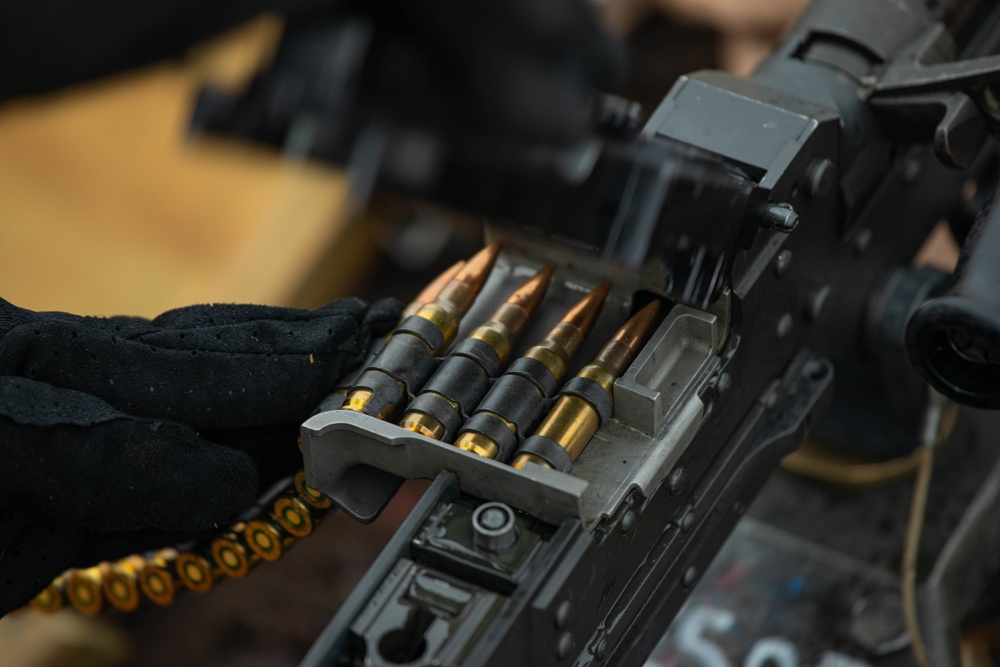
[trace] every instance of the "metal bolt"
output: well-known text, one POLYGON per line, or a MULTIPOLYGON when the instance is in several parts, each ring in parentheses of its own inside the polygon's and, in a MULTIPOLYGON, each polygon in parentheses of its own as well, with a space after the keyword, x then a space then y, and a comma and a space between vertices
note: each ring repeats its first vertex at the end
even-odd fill
POLYGON ((807 192, 812 197, 818 198, 827 196, 831 193, 834 182, 834 166, 831 160, 825 159, 817 159, 812 161, 807 169, 807 192))
POLYGON ((593 650, 593 654, 598 660, 602 660, 606 657, 607 653, 608 645, 608 641, 606 637, 602 636, 597 642, 593 650))
POLYGON ((683 531, 688 532, 692 528, 695 521, 694 511, 688 510, 683 517, 680 522, 680 526, 683 531))
POLYGON ((488 551, 497 552, 510 548, 517 540, 515 517, 513 510, 505 504, 497 502, 489 502, 479 506, 473 513, 472 520, 474 542, 476 546, 488 551))
POLYGON ((686 483, 686 475, 684 470, 680 466, 672 471, 668 480, 668 487, 671 495, 676 495, 682 491, 686 483))
POLYGON ((683 576, 682 582, 685 587, 689 587, 693 585, 697 578, 697 569, 692 564, 685 572, 683 576))
POLYGON ((554 618, 556 627, 560 629, 565 627, 572 613, 572 603, 568 600, 564 600, 559 604, 554 618))
POLYGON ((852 607, 848 628, 849 637, 876 656, 883 656, 901 650, 909 644, 909 637, 904 624, 900 600, 897 592, 885 590, 858 599, 852 607))
POLYGON ((831 289, 828 284, 815 291, 809 298, 808 311, 808 315, 811 321, 817 321, 821 318, 823 310, 831 289))
POLYGON ((727 373, 723 372, 719 377, 716 383, 716 391, 719 396, 723 395, 731 388, 732 382, 731 376, 727 373))
POLYGON ((568 632, 561 634, 557 644, 556 654, 557 658, 561 660, 567 657, 571 651, 573 646, 573 635, 568 632))
POLYGON ((790 267, 793 257, 791 250, 784 250, 779 253, 775 260, 775 269, 776 275, 780 277, 786 274, 790 267))
POLYGON ((799 216, 790 204, 782 203, 768 203, 761 212, 760 225, 766 228, 788 233, 794 230, 797 226, 799 222, 799 216))
POLYGON ((637 520, 637 516, 635 512, 631 510, 627 510, 623 516, 619 524, 619 529, 622 534, 626 534, 634 528, 637 520))
POLYGON ((776 334, 779 339, 784 337, 791 333, 794 325, 794 321, 790 313, 786 313, 781 316, 778 322, 776 329, 776 334))

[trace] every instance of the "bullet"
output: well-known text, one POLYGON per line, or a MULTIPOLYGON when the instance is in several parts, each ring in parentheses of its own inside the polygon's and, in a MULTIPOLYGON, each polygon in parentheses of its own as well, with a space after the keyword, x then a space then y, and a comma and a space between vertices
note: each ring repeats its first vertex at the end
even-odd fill
POLYGON ((65 590, 66 596, 73 608, 85 615, 92 616, 99 614, 103 607, 102 586, 102 574, 108 567, 107 563, 102 563, 98 566, 84 569, 74 569, 67 572, 66 579, 66 586, 65 590))
MULTIPOLYGON (((344 384, 336 389, 321 401, 315 413, 340 409, 346 401, 348 393, 361 374, 381 351, 385 344, 386 340, 392 336, 393 332, 389 332, 384 338, 374 340, 368 358, 354 372, 346 374, 343 379, 344 384)), ((416 298, 407 305, 402 312, 401 321, 413 315, 428 303, 434 300, 449 281, 454 278, 458 271, 465 265, 465 261, 459 261, 438 276, 421 291, 416 298)))
POLYGON ((294 538, 284 532, 276 521, 260 519, 248 522, 244 532, 244 536, 247 544, 260 558, 270 561, 279 560, 294 542, 294 538))
POLYGON ((422 307, 436 299, 443 289, 457 274, 465 265, 465 260, 457 262, 440 274, 421 291, 414 300, 409 303, 402 313, 401 320, 417 313, 422 307))
POLYGON ((401 423, 403 427, 435 439, 451 442, 461 426, 464 416, 473 411, 488 390, 490 380, 500 375, 507 364, 513 345, 542 300, 551 281, 554 266, 548 265, 510 295, 485 323, 476 328, 441 365, 410 405, 401 423))
POLYGON ((517 454, 512 465, 520 469, 530 462, 567 473, 599 427, 611 416, 614 382, 627 369, 651 332, 659 307, 658 301, 646 306, 626 322, 603 348, 592 363, 585 367, 563 388, 552 410, 548 413, 535 433, 526 440, 517 454))
POLYGON ((294 484, 297 492, 300 498, 313 507, 322 510, 328 509, 332 506, 333 502, 330 498, 320 492, 313 489, 306 484, 304 471, 298 471, 294 477, 294 484))
POLYGON ((126 612, 132 612, 138 607, 141 595, 138 580, 138 573, 145 561, 141 556, 132 556, 111 564, 103 576, 102 589, 105 597, 109 604, 119 611, 126 612))
POLYGON ((145 597, 155 604, 162 606, 167 606, 171 604, 179 591, 178 582, 175 566, 179 553, 173 549, 164 549, 151 556, 147 556, 138 571, 138 578, 140 589, 145 597))
POLYGON ((243 533, 245 526, 243 522, 238 522, 222 535, 215 538, 211 544, 211 553, 215 565, 221 573, 231 578, 244 578, 259 559, 253 553, 244 542, 243 533))
POLYGON ((540 342, 532 347, 495 383, 461 431, 455 443, 460 448, 484 457, 507 461, 522 440, 537 426, 566 373, 569 363, 598 318, 609 290, 609 283, 604 283, 577 302, 546 335, 540 342))
POLYGON ((380 419, 391 420, 397 415, 409 395, 417 392, 434 370, 434 358, 446 350, 456 335, 461 317, 465 314, 488 277, 500 250, 499 244, 492 244, 481 251, 462 266, 440 291, 434 300, 420 307, 417 312, 403 321, 392 334, 384 348, 360 375, 348 394, 342 409, 363 413, 380 419))
POLYGON ((44 613, 54 613, 61 610, 65 604, 65 580, 63 576, 58 576, 30 602, 30 607, 44 613))
POLYGON ((199 593, 207 593, 212 589, 221 572, 206 556, 194 551, 186 551, 178 555, 175 564, 177 574, 181 582, 189 589, 199 593))

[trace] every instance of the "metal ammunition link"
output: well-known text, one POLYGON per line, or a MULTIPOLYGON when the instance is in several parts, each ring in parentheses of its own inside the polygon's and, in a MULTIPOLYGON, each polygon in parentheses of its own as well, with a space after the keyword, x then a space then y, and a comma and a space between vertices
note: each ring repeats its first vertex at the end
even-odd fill
POLYGON ((180 548, 129 556, 114 562, 103 562, 92 568, 70 570, 58 577, 31 601, 29 608, 45 613, 54 613, 68 607, 91 617, 109 609, 130 613, 138 608, 142 600, 161 606, 171 605, 181 591, 188 589, 204 593, 226 578, 243 578, 262 561, 279 559, 296 540, 310 535, 332 505, 332 500, 306 485, 304 471, 300 471, 293 477, 265 493, 259 504, 205 541, 187 544, 180 548))

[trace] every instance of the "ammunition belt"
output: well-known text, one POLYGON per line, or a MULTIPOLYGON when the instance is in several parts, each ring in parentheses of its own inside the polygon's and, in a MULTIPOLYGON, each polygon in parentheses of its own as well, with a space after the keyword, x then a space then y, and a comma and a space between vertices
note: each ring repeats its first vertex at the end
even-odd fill
POLYGON ((243 578, 262 561, 278 560, 299 539, 309 536, 332 505, 330 498, 306 486, 304 471, 300 471, 260 498, 257 504, 231 524, 197 541, 142 555, 132 555, 114 562, 103 562, 92 568, 67 570, 31 601, 30 607, 49 614, 70 607, 90 617, 112 609, 124 612, 135 611, 142 599, 160 606, 169 606, 185 589, 205 593, 226 578, 243 578))

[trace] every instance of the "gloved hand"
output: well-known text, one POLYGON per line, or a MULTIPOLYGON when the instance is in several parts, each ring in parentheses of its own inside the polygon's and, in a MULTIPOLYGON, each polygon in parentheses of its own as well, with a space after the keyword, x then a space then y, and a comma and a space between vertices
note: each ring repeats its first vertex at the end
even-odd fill
POLYGON ((357 300, 336 301, 314 311, 239 305, 196 306, 170 311, 151 321, 132 317, 96 318, 22 310, 0 299, 0 615, 23 605, 66 568, 85 566, 147 548, 159 547, 222 524, 248 507, 257 497, 258 487, 292 472, 302 461, 294 445, 298 425, 336 385, 342 374, 363 360, 372 337, 387 330, 399 318, 399 304, 382 300, 369 308, 357 300))
MULTIPOLYGON (((502 2, 469 2, 465 0, 353 0, 348 8, 370 19, 374 26, 375 66, 365 70, 362 85, 374 91, 384 106, 406 121, 424 120, 427 124, 457 132, 468 128, 478 133, 532 142, 559 143, 572 141, 585 134, 590 124, 588 101, 592 89, 613 90, 622 85, 624 76, 624 47, 604 28, 590 0, 506 0, 502 2)), ((291 23, 289 33, 301 23, 291 23)))
MULTIPOLYGON (((192 0, 152 0, 138 5, 124 0, 35 0, 0 4, 0 61, 18 64, 0 71, 0 99, 46 91, 183 53, 193 43, 264 11, 278 12, 290 19, 289 34, 310 32, 318 38, 301 41, 305 47, 284 55, 299 59, 303 70, 317 72, 329 83, 332 71, 349 67, 344 57, 344 40, 322 45, 325 26, 361 15, 373 25, 374 64, 364 72, 364 84, 378 101, 378 106, 412 124, 433 124, 451 131, 466 125, 484 133, 533 141, 564 142, 578 138, 587 127, 586 101, 591 88, 611 90, 621 85, 625 66, 621 45, 604 29, 590 0, 506 0, 502 2, 471 2, 460 0, 219 0, 209 3, 192 0)), ((296 81, 282 82, 282 96, 295 96, 296 81)))

